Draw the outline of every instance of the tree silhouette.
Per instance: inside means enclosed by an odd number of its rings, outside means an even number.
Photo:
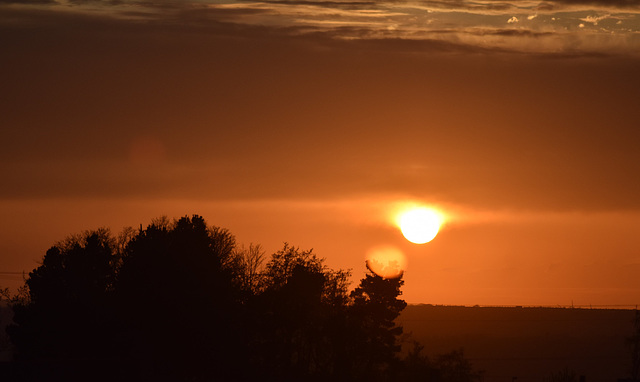
[[[115,239],[106,228],[71,237],[47,250],[40,266],[30,273],[20,296],[9,299],[15,313],[14,324],[7,329],[15,349],[15,358],[26,362],[20,376],[23,381],[82,380],[230,381],[263,379],[285,381],[381,381],[402,377],[415,380],[420,374],[435,381],[468,382],[446,370],[469,372],[461,353],[436,367],[417,353],[401,362],[397,356],[400,349],[397,338],[403,331],[394,322],[407,303],[401,300],[402,273],[396,278],[383,278],[369,271],[352,293],[348,292],[350,271],[330,269],[312,250],[306,251],[286,244],[262,267],[264,253],[260,246],[237,247],[234,236],[226,229],[207,225],[202,217],[193,214],[171,222],[168,218],[155,219],[144,229],[126,229]]]
[[[109,375],[132,380],[147,379],[162,380],[218,378],[227,380],[237,370],[244,341],[242,334],[241,294],[235,281],[242,270],[234,260],[235,238],[227,230],[208,226],[202,217],[196,215],[171,222],[165,218],[157,219],[145,229],[137,232],[126,230],[117,240],[105,229],[71,237],[48,250],[41,265],[30,273],[26,281],[29,297],[13,304],[15,324],[7,329],[16,349],[15,358],[23,360],[56,360],[53,375],[49,367],[40,365],[41,373],[30,372],[30,379],[37,380],[46,374],[50,378],[87,380],[86,374],[68,372],[78,368],[77,362],[95,362],[114,371],[120,365],[121,372],[105,372],[104,379]]]
[[[397,372],[398,379],[406,382],[431,381],[438,381],[438,377],[437,372],[430,359],[421,353],[424,348],[425,347],[417,342],[413,342],[413,347],[402,361],[402,365]]]
[[[285,243],[284,248],[274,253],[266,266],[263,282],[262,292],[256,296],[253,306],[255,310],[257,322],[254,340],[256,352],[254,360],[255,366],[265,375],[282,380],[318,379],[327,377],[331,374],[334,361],[334,345],[336,322],[344,314],[347,298],[347,287],[348,271],[333,271],[325,266],[322,259],[318,258],[312,251],[302,251]]]
[[[244,245],[235,249],[233,255],[235,264],[235,268],[241,270],[239,279],[240,287],[248,297],[259,293],[264,283],[263,275],[261,271],[265,256],[265,253],[260,244],[250,244],[248,248],[245,248]]]
[[[578,382],[579,380],[577,373],[573,370],[568,369],[570,368],[565,367],[565,368],[558,372],[552,373],[545,378],[545,382]]]
[[[114,241],[108,230],[102,229],[70,237],[52,247],[46,252],[41,265],[32,271],[26,281],[28,295],[26,299],[13,304],[15,324],[10,326],[7,330],[15,347],[15,356],[20,359],[31,359],[36,358],[59,359],[85,358],[87,353],[107,357],[113,354],[115,345],[111,339],[115,329],[112,312],[115,271]]]
[[[231,378],[238,363],[240,348],[242,343],[240,305],[241,296],[234,281],[239,270],[234,267],[233,254],[236,239],[226,230],[216,227],[208,227],[202,216],[182,217],[174,223],[159,220],[138,233],[127,245],[118,278],[118,296],[121,303],[121,318],[128,330],[130,357],[141,362],[142,377],[165,380],[210,378],[214,375],[218,378]]]
[[[464,357],[464,353],[463,349],[458,349],[444,354],[438,355],[435,362],[435,365],[438,371],[438,380],[445,382],[472,382],[482,380],[482,373],[474,370],[470,361]]]
[[[25,288],[10,301],[14,312],[13,323],[7,327],[7,332],[13,344],[14,358],[23,362],[17,365],[28,365],[10,378],[15,380],[52,381],[57,380],[78,381],[90,378],[97,381],[112,379],[119,375],[119,367],[107,366],[116,364],[120,367],[119,356],[122,345],[119,341],[121,329],[116,318],[114,294],[117,260],[115,242],[107,228],[72,236],[53,246],[46,252],[41,265],[31,272],[25,282]]]
[[[403,333],[402,327],[396,325],[394,321],[406,306],[406,302],[398,297],[402,294],[400,289],[404,283],[401,272],[399,277],[393,278],[384,278],[375,274],[367,264],[368,274],[362,279],[359,285],[351,294],[353,304],[350,310],[350,323],[359,329],[352,332],[357,333],[353,343],[354,347],[352,351],[354,355],[353,374],[369,380],[383,379],[389,375],[397,363],[396,353],[401,349],[396,339]]]

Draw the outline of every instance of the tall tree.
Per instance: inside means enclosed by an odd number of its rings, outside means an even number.
[[[368,272],[359,285],[350,295],[353,300],[349,316],[351,325],[355,325],[353,343],[351,373],[359,379],[378,380],[386,378],[390,373],[397,361],[396,355],[400,348],[396,338],[403,333],[402,327],[396,325],[395,320],[406,306],[406,302],[398,297],[402,294],[401,288],[404,283],[401,272],[398,278],[384,278],[374,273],[367,262]]]
[[[32,271],[26,280],[27,295],[13,304],[15,324],[7,329],[16,350],[15,356],[20,359],[70,359],[85,358],[89,355],[96,357],[113,357],[116,345],[113,340],[113,334],[116,329],[113,314],[113,295],[116,270],[114,240],[106,228],[95,231],[88,231],[81,235],[70,237],[52,247],[46,252],[41,265]]]
[[[262,291],[256,298],[254,306],[257,319],[256,331],[254,337],[255,345],[254,365],[266,375],[281,380],[305,380],[327,378],[331,375],[334,362],[337,323],[344,314],[347,298],[347,280],[350,272],[342,270],[334,271],[324,265],[324,260],[317,257],[312,251],[302,251],[285,243],[284,248],[273,254],[265,269]]]
[[[122,303],[122,319],[130,329],[131,357],[141,361],[143,373],[142,377],[167,380],[184,379],[231,378],[238,365],[240,349],[242,342],[240,304],[240,293],[234,280],[240,271],[234,268],[233,254],[236,239],[226,230],[216,227],[209,227],[201,216],[194,215],[169,223],[165,219],[154,222],[132,239],[126,248],[118,280],[118,294]]]

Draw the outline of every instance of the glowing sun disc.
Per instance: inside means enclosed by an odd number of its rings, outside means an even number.
[[[399,224],[402,233],[407,240],[416,244],[423,244],[429,242],[434,239],[440,229],[441,221],[437,213],[432,210],[425,208],[416,208],[404,213],[400,218]]]

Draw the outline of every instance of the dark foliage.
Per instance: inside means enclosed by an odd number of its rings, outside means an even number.
[[[352,292],[348,292],[349,271],[329,269],[312,251],[303,251],[286,244],[262,267],[263,254],[259,246],[237,248],[234,236],[225,229],[208,226],[202,217],[195,215],[171,222],[165,218],[157,219],[144,229],[127,229],[117,239],[104,229],[72,237],[48,250],[41,265],[29,274],[22,295],[10,300],[15,313],[14,322],[7,330],[14,345],[16,362],[8,369],[0,370],[0,376],[23,381],[84,380],[229,381],[263,379],[285,381],[382,381],[398,379],[463,382],[472,381],[454,373],[472,374],[460,352],[436,367],[417,351],[400,361],[397,338],[403,331],[394,322],[407,303],[400,299],[403,278],[386,279],[369,272]]]
[[[132,239],[126,247],[121,266],[118,273],[117,292],[121,322],[127,330],[129,357],[140,361],[144,378],[173,380],[180,379],[200,379],[233,375],[233,368],[240,356],[238,347],[240,338],[240,294],[234,287],[234,276],[239,270],[233,268],[232,255],[236,240],[228,231],[218,228],[208,228],[201,216],[183,217],[172,225],[164,221],[154,222]]]
[[[346,279],[349,273],[332,271],[323,266],[323,261],[310,251],[303,251],[285,244],[284,248],[274,254],[266,266],[263,291],[255,297],[253,307],[256,320],[255,324],[253,365],[262,375],[281,380],[319,379],[330,375],[333,361],[335,331],[340,327],[338,321],[344,314],[345,305],[338,302],[346,300]]]
[[[355,375],[362,379],[370,380],[383,379],[390,376],[398,360],[394,357],[401,347],[395,339],[403,333],[402,327],[396,326],[395,320],[406,305],[405,301],[398,298],[402,293],[400,289],[404,283],[401,277],[387,279],[377,275],[367,265],[368,273],[361,281],[358,287],[351,292],[352,303],[349,316],[350,324],[350,331],[353,335],[353,341],[350,351],[353,361],[351,375]]]
[[[110,357],[117,352],[117,345],[111,340],[117,330],[113,321],[114,303],[113,297],[115,278],[115,265],[114,243],[107,230],[100,230],[73,237],[52,247],[46,252],[41,265],[32,271],[26,281],[29,295],[13,304],[15,325],[9,326],[8,331],[16,350],[16,357],[21,360],[44,359],[82,359],[90,355],[97,357]]]
[[[550,374],[545,380],[547,382],[578,382],[579,380],[578,374],[574,371],[568,368],[564,368],[564,369],[554,373]]]
[[[454,350],[448,353],[439,355],[432,360],[421,353],[424,348],[421,344],[414,342],[413,347],[402,361],[395,375],[400,381],[409,382],[417,381],[430,382],[482,382],[484,373],[474,370],[469,360],[464,357],[464,353],[462,349]]]

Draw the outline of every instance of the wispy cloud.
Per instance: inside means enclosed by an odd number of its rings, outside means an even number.
[[[203,28],[223,28],[250,27],[258,27],[296,35],[312,33],[321,34],[334,39],[354,40],[369,39],[377,40],[386,39],[401,46],[409,46],[400,40],[424,40],[426,46],[475,48],[481,50],[521,53],[550,54],[598,54],[635,55],[640,51],[640,9],[631,1],[581,1],[559,0],[547,1],[437,0],[415,1],[329,1],[297,0],[247,1],[225,0],[213,2],[197,2],[171,1],[160,3],[146,1],[134,2],[89,2],[74,0],[74,2],[49,6],[50,9],[59,8],[67,12],[77,11],[97,15],[101,9],[112,17],[175,23],[181,25],[196,25]],[[504,30],[505,25],[511,28],[512,32]]]
[[[552,0],[540,3],[544,5],[559,6],[564,5],[585,7],[586,6],[596,6],[608,8],[633,9],[640,9],[640,4],[635,0]]]
[[[594,25],[598,25],[599,22],[603,20],[605,20],[611,17],[611,16],[607,14],[608,15],[598,16],[589,16],[582,18],[580,18],[580,20],[586,22],[591,23]]]

